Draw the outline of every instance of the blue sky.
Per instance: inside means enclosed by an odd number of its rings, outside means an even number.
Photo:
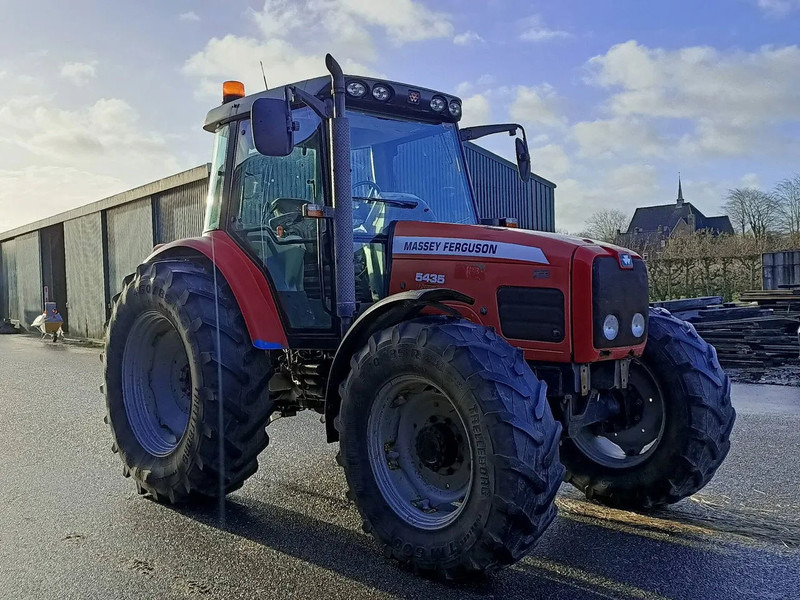
[[[408,0],[127,1],[15,2],[0,0],[0,211],[0,231],[115,193],[210,160],[211,136],[200,129],[206,111],[217,103],[223,79],[243,79],[251,92],[262,86],[258,60],[263,60],[271,86],[323,73],[323,54],[331,50],[349,70],[460,93],[465,102],[465,123],[516,120],[527,126],[536,172],[557,183],[557,228],[577,232],[590,212],[610,206],[631,214],[635,206],[673,201],[677,174],[681,170],[685,197],[710,215],[718,212],[727,188],[753,184],[766,189],[800,169],[800,0],[636,1],[581,1],[540,2],[489,0],[483,2]],[[497,138],[488,147],[508,156],[513,148],[507,138]]]

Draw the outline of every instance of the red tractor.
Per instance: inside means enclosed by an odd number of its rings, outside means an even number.
[[[364,526],[391,556],[419,571],[450,578],[510,565],[527,554],[556,516],[554,498],[563,479],[595,501],[614,507],[644,508],[677,501],[704,487],[726,456],[735,415],[730,403],[730,386],[712,348],[686,323],[648,305],[647,271],[639,256],[620,247],[572,237],[516,229],[511,219],[488,222],[479,220],[461,143],[492,133],[515,134],[520,176],[527,180],[531,169],[524,129],[515,123],[458,129],[462,105],[457,97],[416,86],[344,74],[331,56],[326,57],[330,75],[245,97],[242,84],[225,83],[223,104],[209,112],[204,127],[216,136],[204,236],[159,246],[126,281],[115,301],[106,336],[104,395],[115,448],[141,493],[172,504],[236,491],[257,469],[257,457],[268,445],[266,427],[272,419],[309,409],[323,414],[328,442],[340,442],[338,457]]]

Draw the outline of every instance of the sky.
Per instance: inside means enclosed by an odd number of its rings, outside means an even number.
[[[212,137],[201,129],[206,112],[220,102],[221,82],[227,79],[243,80],[249,93],[264,89],[259,60],[263,62],[270,87],[326,73],[322,56],[331,51],[349,73],[384,77],[458,94],[464,99],[464,125],[514,121],[526,127],[536,173],[556,183],[556,225],[559,230],[579,231],[590,212],[613,207],[631,215],[636,206],[668,203],[674,200],[680,171],[685,198],[709,215],[718,214],[728,188],[748,186],[770,189],[777,181],[800,171],[800,0],[613,1],[447,0],[81,0],[0,1],[0,232],[210,161]],[[510,139],[498,136],[485,142],[489,148],[510,158],[514,154]]]

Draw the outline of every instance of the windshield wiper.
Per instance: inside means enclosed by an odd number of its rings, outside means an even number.
[[[370,197],[352,196],[353,200],[359,200],[359,201],[383,203],[401,208],[406,208],[413,209],[415,208],[420,204],[414,200],[395,199],[375,197]]]

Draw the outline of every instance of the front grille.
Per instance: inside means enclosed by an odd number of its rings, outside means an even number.
[[[647,322],[649,308],[648,301],[648,283],[646,265],[642,260],[633,259],[633,269],[621,269],[617,257],[599,257],[594,260],[592,274],[593,341],[596,349],[628,346],[641,344],[647,338],[647,325],[643,336],[635,338],[631,331],[631,322],[635,313],[641,313]],[[617,337],[610,341],[605,338],[602,331],[603,321],[608,314],[614,314],[619,322],[619,332]]]
[[[550,288],[512,287],[502,287],[497,292],[500,326],[504,336],[513,339],[552,342],[562,342],[565,334],[565,309],[564,296],[561,290]]]

